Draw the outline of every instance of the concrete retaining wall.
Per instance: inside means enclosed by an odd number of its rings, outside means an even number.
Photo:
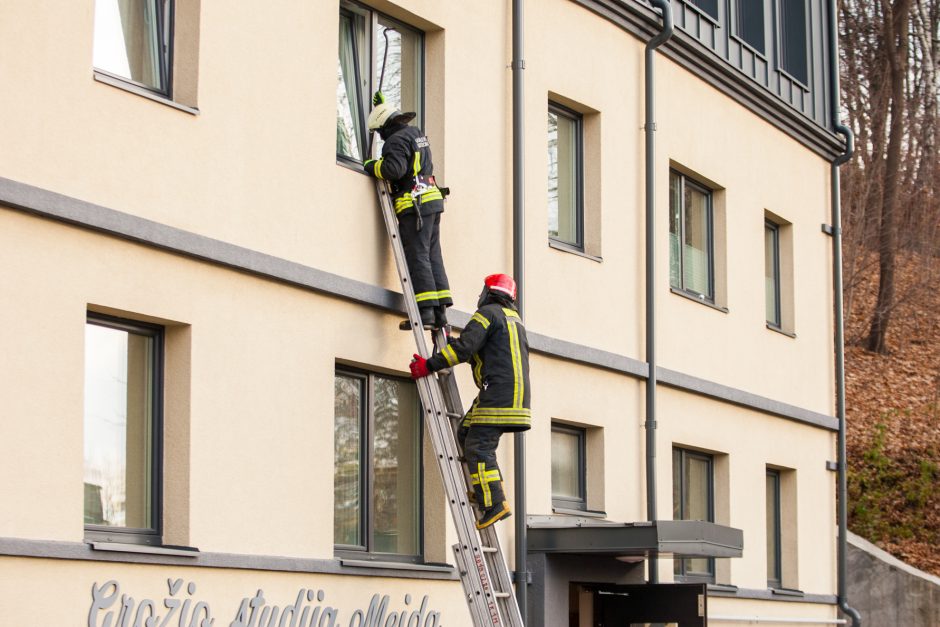
[[[858,536],[849,532],[847,560],[849,604],[862,613],[863,623],[866,627],[904,626],[909,627],[940,627],[940,578],[921,571],[901,561]]]

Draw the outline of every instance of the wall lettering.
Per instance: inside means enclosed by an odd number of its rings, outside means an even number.
[[[404,594],[403,603],[394,603],[389,595],[373,594],[367,606],[345,612],[327,603],[325,590],[301,588],[291,603],[277,604],[266,598],[262,589],[258,589],[253,596],[243,598],[226,627],[440,627],[441,612],[429,608],[429,597],[425,594],[414,607],[412,594]],[[183,579],[167,579],[168,593],[160,604],[149,598],[136,599],[121,589],[121,584],[115,580],[92,584],[91,595],[92,599],[87,618],[87,627],[214,627],[216,619],[208,602],[194,598],[198,589],[194,581],[184,585]]]

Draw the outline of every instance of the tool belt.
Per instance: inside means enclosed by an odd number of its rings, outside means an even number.
[[[436,184],[435,176],[428,176],[416,175],[415,182],[411,189],[395,198],[395,212],[398,214],[408,209],[416,206],[419,208],[421,204],[435,200],[443,200],[450,192],[449,188],[439,188]],[[420,211],[417,212],[420,218]]]

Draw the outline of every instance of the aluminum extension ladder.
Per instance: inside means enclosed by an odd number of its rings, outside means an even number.
[[[464,413],[455,378],[449,369],[418,380],[417,384],[426,426],[431,438],[459,541],[452,549],[474,627],[523,627],[521,615],[513,590],[510,574],[494,525],[482,530],[475,529],[476,517],[467,497],[472,488],[468,471],[461,460],[455,433]],[[387,182],[376,179],[376,189],[400,278],[407,313],[411,321],[418,353],[426,359],[430,356],[399,234],[397,220]],[[434,345],[439,351],[446,346],[446,332],[440,328],[433,333]]]

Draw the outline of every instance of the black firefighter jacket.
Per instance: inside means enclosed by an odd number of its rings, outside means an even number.
[[[525,329],[517,312],[498,303],[491,303],[483,306],[476,311],[458,339],[452,341],[439,353],[427,360],[428,369],[433,372],[465,362],[472,363],[474,380],[480,392],[467,416],[467,426],[481,425],[501,427],[510,431],[528,430],[531,425],[531,397],[529,379],[528,346]]]
[[[433,182],[433,164],[429,141],[419,128],[406,125],[395,131],[386,140],[382,148],[382,158],[376,161],[373,167],[373,172],[376,177],[390,182],[396,214],[413,213],[415,204],[420,204],[422,216],[440,212],[444,209],[443,196],[440,189]],[[416,198],[411,195],[417,182],[421,185]]]

